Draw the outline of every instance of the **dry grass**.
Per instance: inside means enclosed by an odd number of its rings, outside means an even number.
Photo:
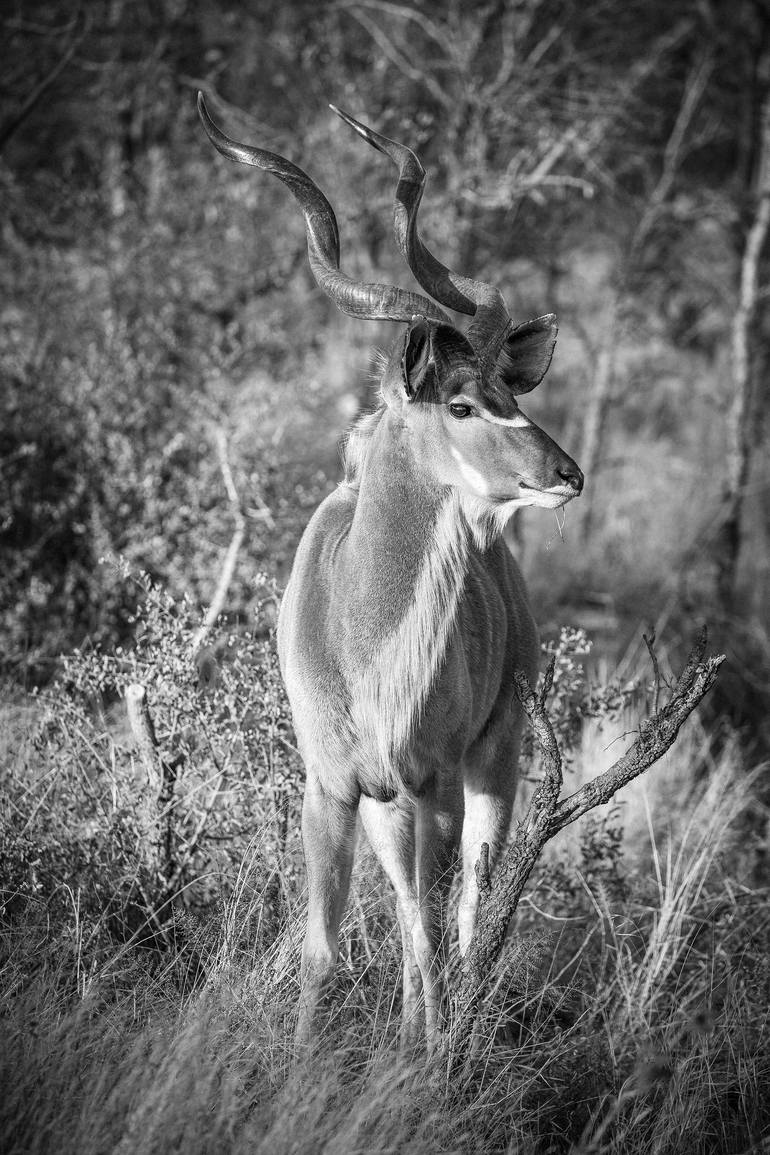
[[[577,825],[552,846],[529,890],[465,1069],[449,1083],[445,1058],[399,1058],[397,1050],[399,949],[390,893],[363,847],[344,928],[338,983],[328,999],[326,1032],[315,1055],[295,1062],[291,1047],[304,900],[292,863],[273,862],[274,877],[266,876],[264,849],[257,834],[221,904],[205,918],[179,917],[179,946],[111,938],[108,914],[93,913],[72,880],[62,877],[58,895],[6,895],[0,940],[2,979],[0,1150],[11,1153],[169,1152],[426,1152],[739,1153],[759,1150],[770,1123],[766,1094],[770,1071],[767,1019],[770,1002],[770,911],[756,872],[766,819],[757,800],[757,772],[747,773],[736,741],[725,741],[716,755],[708,734],[692,722],[667,760],[622,795],[608,817]],[[614,727],[585,724],[573,775],[594,774],[617,755],[628,720],[620,718]],[[258,929],[277,877],[282,892],[280,932],[270,939]],[[190,975],[190,943],[197,965]]]

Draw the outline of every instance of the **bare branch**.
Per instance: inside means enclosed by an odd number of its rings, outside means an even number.
[[[219,462],[227,495],[230,502],[234,509],[240,510],[239,497],[234,482],[228,458],[227,447],[227,441],[223,430],[220,428],[216,430],[215,438]]]
[[[523,196],[528,196],[538,203],[543,203],[545,199],[542,190],[546,188],[565,188],[576,189],[587,199],[593,198],[596,190],[594,184],[585,178],[565,173],[548,174],[540,173],[535,180],[532,174],[503,179],[490,191],[481,191],[474,189],[458,189],[458,195],[467,202],[487,209],[512,208]]]
[[[145,687],[138,683],[133,683],[126,689],[126,706],[130,728],[137,745],[138,751],[147,776],[148,783],[157,797],[161,791],[162,776],[158,754],[158,744],[153,722],[149,709]]]
[[[380,13],[387,12],[395,17],[413,21],[418,24],[429,37],[446,53],[447,48],[445,35],[439,26],[422,12],[415,8],[385,0],[353,0],[348,3],[339,3],[339,7],[348,10],[352,8],[369,8]]]
[[[618,343],[619,320],[622,304],[622,292],[618,288],[610,297],[601,326],[600,345],[595,359],[592,388],[583,406],[583,424],[581,448],[579,458],[586,475],[590,477],[595,475],[600,458],[607,412],[613,391],[616,352]],[[593,506],[590,498],[582,511],[583,535],[590,536]]]
[[[690,685],[684,693],[676,686],[672,699],[656,715],[642,723],[638,736],[629,750],[608,770],[559,804],[554,813],[549,828],[549,838],[590,810],[611,800],[617,791],[637,777],[662,757],[673,744],[682,725],[715,682],[718,669],[724,660],[724,655],[711,658],[697,668]]]
[[[147,775],[149,790],[143,792],[137,803],[137,810],[147,841],[146,864],[162,884],[161,905],[167,900],[178,874],[174,859],[173,813],[174,805],[173,794],[179,768],[184,763],[184,756],[180,751],[170,761],[162,757],[147,697],[146,688],[141,683],[132,683],[126,690],[126,704],[129,724]],[[154,918],[159,912],[159,905],[153,906],[147,898],[147,910]]]
[[[687,133],[714,67],[714,60],[709,47],[694,66],[686,82],[675,122],[664,150],[662,166],[655,186],[649,196],[632,238],[628,259],[630,264],[643,247],[659,217],[671,190],[681,163]]]
[[[6,31],[37,35],[42,37],[59,39],[70,34],[76,28],[80,15],[79,7],[65,25],[54,26],[49,24],[43,24],[21,17],[12,17],[3,23]]]
[[[692,30],[694,21],[686,16],[672,28],[664,32],[660,37],[638,60],[629,71],[627,79],[623,87],[623,95],[628,96],[659,69],[661,58],[679,46]]]
[[[636,271],[639,258],[668,201],[684,155],[688,132],[714,67],[713,55],[708,47],[695,63],[684,86],[677,115],[663,153],[661,168],[653,189],[649,195],[628,243],[627,254],[608,308],[603,330],[604,337],[596,361],[591,392],[584,407],[582,450],[579,458],[586,476],[595,476],[600,465],[606,420],[613,394],[616,351],[621,342],[624,313],[628,297],[629,285]],[[655,59],[675,46],[691,26],[685,21],[658,42]],[[587,538],[592,532],[593,500],[589,492],[581,507],[583,536]],[[628,87],[629,94],[635,83],[647,76],[649,61],[646,57],[641,65],[632,71],[633,82]],[[601,131],[606,131],[606,122],[600,121]]]
[[[554,652],[550,657],[543,676],[543,681],[539,696],[539,702],[543,707],[552,689],[554,680],[556,656]]]
[[[752,406],[756,385],[755,381],[762,339],[757,335],[755,321],[758,301],[761,258],[770,228],[770,90],[768,90],[761,110],[754,215],[746,239],[741,262],[738,304],[733,319],[731,349],[732,383],[732,401],[727,416],[727,458],[723,500],[723,517],[718,542],[717,569],[717,587],[724,609],[731,609],[735,591],[743,504],[750,470],[753,427]],[[770,79],[770,53],[765,53],[760,63],[760,71],[766,80]]]
[[[707,626],[703,624],[697,639],[693,646],[682,671],[676,683],[676,690],[681,692],[691,685],[697,670],[704,656],[708,640],[708,631]]]
[[[218,428],[215,435],[219,462],[235,525],[235,530],[226,553],[214,595],[201,625],[193,637],[192,647],[194,654],[198,649],[216,622],[223,609],[228,590],[232,580],[238,555],[246,533],[247,526],[233,478],[228,459],[226,438],[223,430]]]
[[[653,668],[654,678],[653,701],[652,710],[653,714],[657,713],[659,704],[661,677],[658,659],[654,648],[655,638],[655,625],[650,628],[649,636],[643,633],[642,637],[649,654]]]
[[[485,894],[491,890],[491,882],[489,858],[489,844],[485,842],[481,844],[479,859],[475,866],[475,874],[478,887],[480,894]]]
[[[531,71],[540,64],[540,62],[552,45],[562,36],[564,31],[563,26],[555,23],[551,28],[534,47],[526,58],[525,63],[525,67]]]
[[[514,70],[516,55],[516,40],[514,30],[514,25],[516,14],[512,7],[504,6],[500,15],[500,25],[498,33],[501,49],[501,58],[497,73],[487,88],[487,92],[490,99],[503,89],[510,80]],[[555,28],[543,39],[548,40]]]
[[[705,629],[695,644],[667,703],[642,723],[632,747],[605,772],[559,803],[562,780],[562,762],[558,744],[543,701],[553,677],[551,669],[545,675],[543,691],[535,694],[522,672],[515,675],[516,693],[534,731],[542,755],[543,778],[535,790],[523,821],[519,823],[514,840],[500,863],[491,887],[482,886],[488,871],[483,854],[476,869],[480,898],[476,926],[463,962],[462,972],[454,997],[454,1016],[449,1040],[450,1060],[453,1069],[462,1064],[490,977],[502,949],[507,930],[526,883],[544,846],[563,828],[593,808],[609,802],[616,792],[658,761],[673,744],[681,727],[714,683],[723,655],[702,661],[706,643]],[[652,639],[645,639],[653,659],[653,667],[657,669]]]
[[[435,79],[433,75],[422,66],[410,60],[401,46],[397,46],[376,21],[356,5],[344,7],[360,23],[387,58],[409,79],[425,86],[435,99],[448,108],[455,103],[452,98]]]
[[[52,34],[59,35],[64,31],[72,31],[72,35],[59,58],[53,66],[38,82],[24,100],[19,110],[0,127],[0,152],[19,129],[43,96],[70,62],[90,30],[92,19],[88,11],[85,12],[80,33],[75,30],[80,18],[81,9],[79,7],[66,29],[51,29]]]

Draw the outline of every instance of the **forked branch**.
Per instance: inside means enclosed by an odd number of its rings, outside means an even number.
[[[535,790],[523,820],[519,823],[515,839],[503,857],[490,886],[481,888],[478,918],[453,998],[455,1011],[449,1041],[451,1067],[458,1068],[463,1062],[478,1014],[513,915],[527,881],[546,843],[567,825],[595,807],[609,802],[616,792],[657,762],[672,746],[681,727],[713,685],[724,656],[704,657],[708,633],[704,626],[666,703],[641,722],[637,736],[630,748],[609,769],[560,802],[563,759],[544,703],[553,678],[552,666],[547,670],[541,692],[533,691],[523,673],[516,674],[516,692],[534,732],[543,759],[543,778]]]

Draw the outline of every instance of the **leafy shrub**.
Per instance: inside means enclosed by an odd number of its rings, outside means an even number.
[[[616,677],[603,684],[597,684],[588,678],[583,660],[590,655],[593,644],[584,629],[563,625],[557,638],[542,644],[543,664],[553,661],[553,684],[548,700],[548,711],[562,756],[564,770],[569,772],[586,719],[595,719],[601,724],[611,725],[624,713],[637,695],[638,686],[635,680],[620,682]],[[531,773],[535,750],[532,732],[527,727],[523,736],[523,774]]]
[[[134,645],[109,653],[93,647],[66,657],[60,678],[48,693],[35,745],[39,762],[20,804],[6,810],[3,834],[6,861],[14,865],[6,877],[6,905],[36,898],[60,906],[69,900],[62,886],[77,894],[81,915],[105,920],[112,935],[156,941],[178,932],[183,908],[202,917],[218,911],[233,885],[248,846],[254,847],[263,866],[262,878],[274,880],[263,891],[259,922],[262,935],[274,936],[279,925],[282,886],[296,884],[299,851],[296,842],[301,772],[277,660],[272,624],[277,593],[272,582],[262,584],[261,616],[253,632],[219,633],[194,654],[193,645],[200,621],[189,600],[175,601],[145,574],[133,576],[123,563],[122,579],[137,588]],[[144,687],[156,742],[150,765],[140,757],[124,717],[124,695],[131,684]],[[244,926],[240,933],[246,938],[253,928]]]
[[[275,587],[263,582],[256,596],[263,607],[251,634],[212,634],[196,663],[191,649],[199,618],[189,601],[174,599],[149,578],[122,567],[116,576],[136,589],[135,643],[120,651],[83,650],[67,659],[62,677],[46,695],[35,739],[4,764],[0,845],[3,861],[0,955],[7,1034],[0,1130],[10,1150],[44,1150],[42,1131],[72,1117],[62,1150],[100,1150],[104,1134],[131,1134],[141,1149],[208,1149],[220,1141],[232,1150],[315,1150],[325,1135],[337,1150],[359,1150],[371,1110],[380,1121],[374,1143],[400,1150],[619,1150],[685,1149],[682,1139],[698,1121],[698,1152],[747,1151],[768,1120],[763,1097],[770,1061],[761,1026],[766,1007],[768,927],[760,894],[736,883],[733,845],[753,789],[734,744],[724,746],[706,787],[696,788],[702,734],[677,747],[677,807],[659,795],[672,815],[675,841],[638,856],[614,809],[579,827],[578,870],[550,859],[533,878],[481,1025],[477,1050],[458,1079],[448,1080],[440,1059],[403,1065],[392,1054],[398,1015],[398,937],[391,914],[392,898],[379,873],[361,859],[342,931],[341,979],[330,1001],[327,1052],[291,1073],[290,1054],[302,912],[298,838],[300,767],[293,745],[270,623]],[[580,777],[580,726],[625,727],[616,692],[593,690],[581,665],[588,642],[579,632],[565,632],[558,642],[553,711]],[[152,786],[127,724],[122,695],[137,683],[145,689],[156,728]],[[169,790],[159,809],[157,780]],[[304,1119],[302,1137],[290,1121]]]

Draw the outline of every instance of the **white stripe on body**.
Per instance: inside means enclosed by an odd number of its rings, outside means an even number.
[[[452,491],[438,511],[432,540],[429,544],[406,611],[394,630],[384,640],[377,653],[352,686],[351,716],[354,725],[365,742],[372,744],[379,754],[383,770],[393,773],[394,763],[407,748],[446,650],[466,576],[468,549],[467,531],[456,492]],[[391,781],[393,787],[401,786],[400,781]]]

